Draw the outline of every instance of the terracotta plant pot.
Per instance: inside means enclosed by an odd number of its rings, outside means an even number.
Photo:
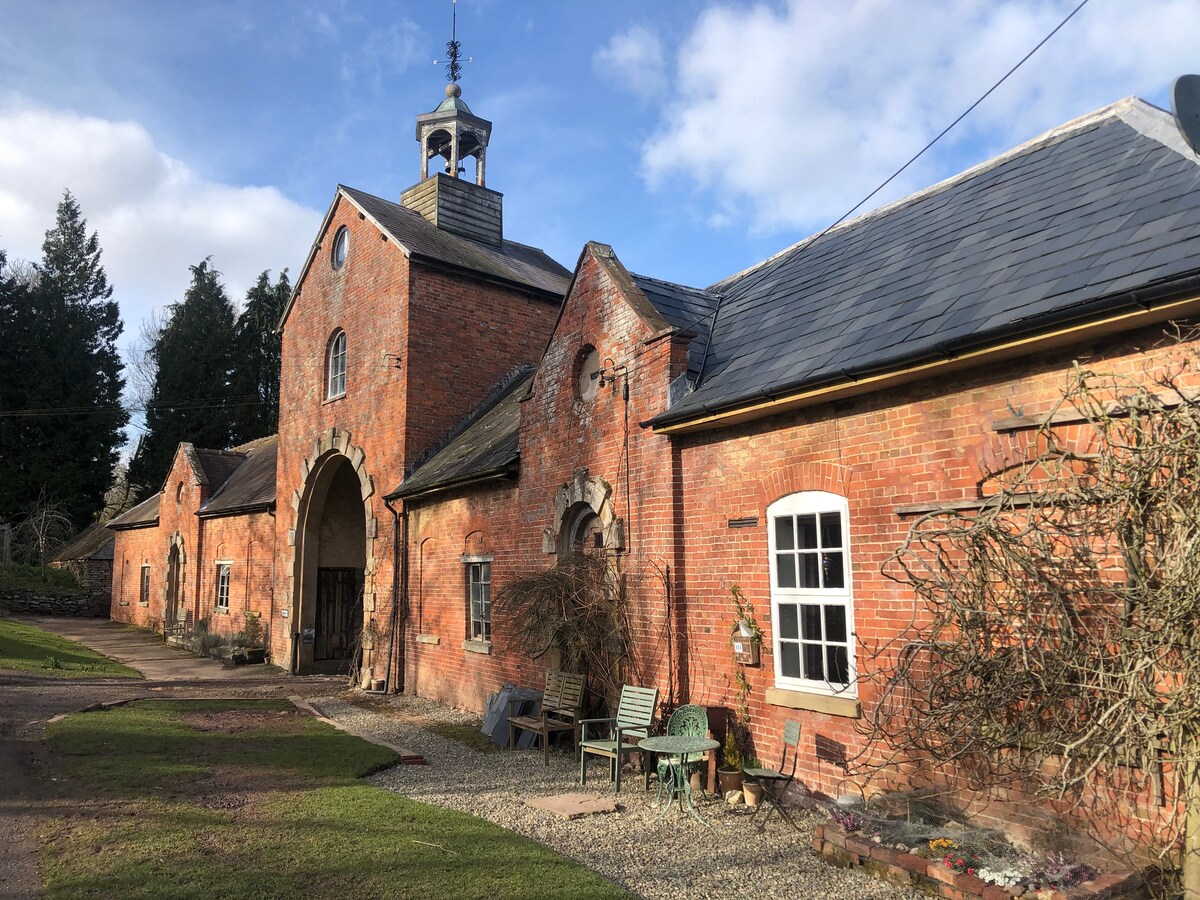
[[[745,802],[747,806],[753,808],[758,806],[762,799],[764,789],[762,785],[754,781],[744,780],[742,787]]]
[[[738,769],[718,769],[718,781],[722,797],[732,791],[742,790],[743,782],[742,770]]]

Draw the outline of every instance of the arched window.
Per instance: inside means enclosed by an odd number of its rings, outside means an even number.
[[[848,505],[845,498],[832,493],[813,491],[789,495],[768,506],[773,641],[776,685],[781,688],[850,696],[856,695],[853,615],[850,576]]]
[[[326,365],[326,399],[332,399],[343,396],[346,392],[346,334],[339,328],[331,338],[328,347]]]

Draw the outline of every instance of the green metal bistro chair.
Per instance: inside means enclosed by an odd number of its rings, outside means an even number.
[[[669,736],[707,737],[709,730],[707,711],[702,705],[685,705],[677,708],[669,717],[665,734]],[[687,773],[682,773],[681,758],[659,756],[656,768],[659,785],[659,797],[661,797],[665,775],[669,767],[679,777],[690,777],[692,771],[700,768],[700,760],[689,760]],[[646,789],[649,789],[651,770],[646,766]]]
[[[658,695],[658,688],[645,688],[623,685],[617,713],[615,717],[580,720],[581,738],[579,743],[580,765],[580,784],[586,784],[586,762],[588,754],[603,756],[610,760],[610,780],[615,781],[615,791],[620,792],[622,762],[624,757],[640,751],[637,744],[628,740],[645,738],[654,716]],[[594,725],[607,724],[608,737],[589,736],[589,725]]]
[[[800,741],[801,727],[798,721],[789,720],[785,723],[782,754],[778,769],[762,768],[745,768],[743,774],[763,786],[763,798],[752,817],[751,822],[757,821],[758,829],[764,829],[770,814],[770,810],[759,820],[759,813],[769,805],[772,809],[777,810],[785,821],[795,829],[799,829],[783,804],[785,792],[794,780]],[[786,774],[784,774],[791,748],[791,762]]]

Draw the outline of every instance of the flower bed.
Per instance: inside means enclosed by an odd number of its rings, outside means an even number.
[[[891,882],[955,900],[974,898],[986,900],[1006,900],[1011,897],[1024,897],[1039,900],[1081,900],[1085,898],[1148,898],[1142,878],[1136,872],[1111,872],[1101,875],[1095,869],[1056,853],[1036,856],[979,851],[965,842],[945,837],[920,842],[916,846],[894,843],[883,835],[858,831],[867,821],[860,815],[837,810],[830,822],[814,829],[813,848],[827,859],[838,864],[864,867]]]

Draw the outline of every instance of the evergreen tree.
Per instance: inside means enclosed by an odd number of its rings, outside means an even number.
[[[76,198],[65,191],[53,227],[46,232],[41,263],[20,284],[9,278],[0,293],[4,294],[6,347],[3,396],[0,405],[8,414],[0,445],[6,477],[0,481],[0,517],[14,517],[43,497],[61,506],[76,528],[89,524],[102,509],[128,417],[120,405],[122,366],[115,343],[124,328],[103,267],[97,233],[89,233]]]
[[[35,408],[36,398],[28,396],[29,384],[26,370],[29,363],[30,348],[35,346],[33,328],[35,322],[31,292],[28,285],[17,280],[8,266],[5,253],[0,250],[0,334],[5,338],[0,344],[0,465],[5,474],[0,480],[0,522],[15,520],[25,508],[27,487],[30,481],[29,467],[36,462],[23,450],[24,428],[29,422],[22,411]]]
[[[220,273],[211,266],[211,257],[191,268],[192,281],[182,301],[169,305],[167,321],[152,350],[156,374],[150,402],[146,411],[146,435],[130,465],[129,476],[141,497],[160,488],[180,441],[189,441],[200,447],[225,448],[234,436],[236,404],[243,401],[231,393],[234,356],[234,308],[220,280]]]
[[[255,285],[247,292],[245,306],[235,325],[235,359],[234,396],[254,398],[238,402],[235,430],[235,443],[241,443],[275,433],[278,429],[279,395],[282,337],[276,329],[291,292],[286,268],[272,286],[268,270],[261,273]]]

